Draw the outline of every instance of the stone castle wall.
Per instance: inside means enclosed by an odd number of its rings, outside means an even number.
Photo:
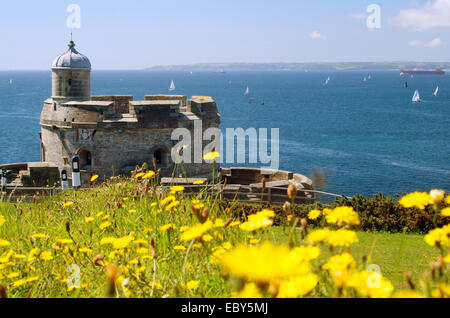
[[[85,98],[89,98],[91,94],[90,85],[90,70],[86,69],[52,69],[52,97],[62,97]]]

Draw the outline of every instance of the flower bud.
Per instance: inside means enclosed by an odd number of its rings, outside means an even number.
[[[291,203],[289,202],[285,202],[285,204],[283,206],[283,211],[286,213],[290,212],[291,207]]]
[[[114,264],[108,265],[107,272],[108,294],[109,297],[114,297],[114,296],[116,292],[116,285],[115,287],[116,278],[118,271],[118,266]]]
[[[441,190],[433,190],[431,191],[430,192],[430,196],[434,203],[434,204],[438,204],[441,203],[444,198],[445,194],[445,191]]]
[[[298,191],[296,185],[291,183],[288,188],[287,191],[288,196],[291,200],[295,198],[297,195]]]

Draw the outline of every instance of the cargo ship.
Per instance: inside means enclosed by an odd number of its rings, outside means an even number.
[[[438,69],[433,71],[431,70],[402,70],[400,71],[400,75],[407,75],[405,74],[414,75],[445,75],[445,72],[440,69]]]

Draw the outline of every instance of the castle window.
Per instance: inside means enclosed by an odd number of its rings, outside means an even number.
[[[72,79],[69,79],[68,81],[68,85],[71,86],[72,84]]]
[[[161,165],[163,163],[162,156],[163,158],[162,150],[159,149],[154,152],[153,156],[155,160],[157,165]]]

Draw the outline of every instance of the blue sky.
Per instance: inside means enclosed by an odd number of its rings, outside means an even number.
[[[406,60],[425,61],[450,61],[450,0],[413,1],[409,0],[374,0],[370,1],[348,0],[229,0],[225,1],[205,0],[175,0],[169,1],[135,0],[120,1],[90,0],[53,1],[47,0],[17,0],[0,2],[0,70],[31,69],[48,69],[54,57],[65,50],[70,37],[70,32],[66,25],[68,4],[78,4],[81,9],[81,28],[73,31],[78,50],[89,57],[95,69],[140,69],[148,66],[161,65],[224,62],[285,62],[390,61]],[[370,31],[366,25],[366,7],[374,2],[381,7],[381,29]]]

